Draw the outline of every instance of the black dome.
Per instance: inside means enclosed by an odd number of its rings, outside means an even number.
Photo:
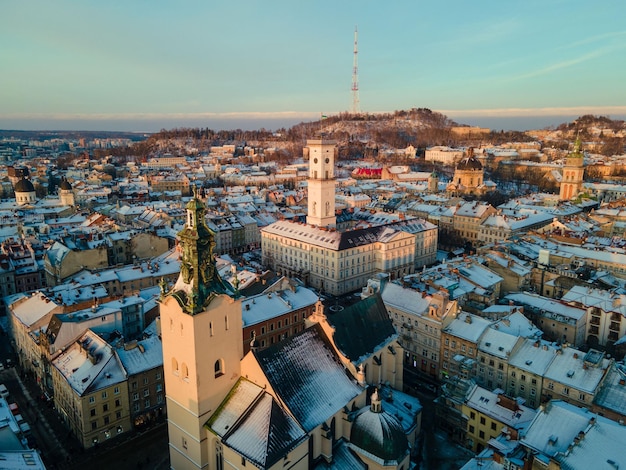
[[[72,187],[70,183],[65,179],[63,179],[63,180],[60,184],[59,188],[62,190],[72,190]]]
[[[350,443],[355,446],[386,461],[400,461],[405,457],[409,449],[407,437],[400,423],[396,417],[386,412],[375,412],[370,409],[366,409],[356,417],[352,426],[350,438]]]
[[[28,180],[23,178],[24,179],[21,179],[15,184],[14,189],[15,192],[19,192],[26,193],[32,192],[36,191],[32,183]]]
[[[469,157],[465,157],[457,164],[457,169],[462,170],[482,170],[483,168],[482,164],[473,156]]]

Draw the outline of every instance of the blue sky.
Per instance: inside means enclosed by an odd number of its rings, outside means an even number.
[[[0,129],[88,129],[145,131],[187,125],[217,128],[274,128],[352,109],[353,28],[359,29],[359,97],[362,112],[382,112],[422,106],[439,111],[462,123],[508,128],[539,127],[589,113],[626,118],[626,3],[622,0],[523,0],[376,1],[322,0],[308,2],[259,0],[223,1],[98,0],[4,1],[0,6]]]

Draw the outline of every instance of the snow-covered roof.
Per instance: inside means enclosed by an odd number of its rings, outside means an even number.
[[[259,468],[270,468],[279,459],[307,439],[308,435],[289,414],[280,406],[276,400],[262,388],[244,379],[240,379],[225,401],[211,418],[207,425],[222,438],[222,443],[252,462]]]
[[[529,306],[541,311],[548,312],[548,313],[562,316],[565,320],[569,319],[576,323],[586,315],[586,310],[576,307],[533,293],[521,292],[517,293],[506,294],[505,299],[512,301],[518,305]]]
[[[163,365],[162,343],[159,337],[155,335],[147,338],[116,349],[115,351],[128,375],[136,375],[156,368]]]
[[[317,302],[318,298],[317,294],[311,290],[303,287],[299,287],[294,291],[290,289],[285,289],[278,292],[272,292],[265,294],[260,294],[246,298],[242,303],[242,309],[243,323],[244,327],[256,324],[281,315],[313,305]]]
[[[544,378],[550,381],[557,382],[571,388],[594,395],[610,364],[610,359],[603,358],[603,354],[597,351],[592,355],[593,349],[585,353],[572,348],[564,348],[559,350],[544,374]]]
[[[72,344],[53,360],[52,364],[65,379],[73,390],[80,396],[123,381],[126,377],[123,370],[114,357],[112,348],[101,338],[88,329],[77,341]]]
[[[461,338],[476,344],[482,335],[491,323],[491,321],[463,311],[459,316],[452,321],[444,330],[448,334]]]
[[[288,340],[275,344],[264,350],[254,353],[265,375],[281,400],[307,433],[327,420],[348,403],[364,391],[363,389],[349,378],[341,361],[318,323]]]
[[[58,305],[44,294],[39,292],[33,294],[30,296],[24,296],[19,299],[10,305],[13,315],[27,328],[43,318],[58,307]]]
[[[533,409],[517,403],[510,403],[514,400],[501,397],[495,393],[479,386],[475,385],[466,398],[466,405],[471,408],[496,420],[511,428],[519,430],[526,428],[535,417],[536,413]]]
[[[526,431],[521,441],[523,445],[548,458],[553,458],[561,464],[561,468],[566,468],[570,470],[587,470],[593,468],[617,469],[626,465],[626,454],[623,450],[626,446],[626,427],[596,414],[585,408],[580,408],[559,400],[551,400],[536,417]]]

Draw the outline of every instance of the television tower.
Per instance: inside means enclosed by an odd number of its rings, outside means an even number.
[[[353,61],[352,90],[353,101],[352,106],[352,114],[360,114],[359,98],[358,87],[358,31],[355,25],[354,40],[354,52]]]

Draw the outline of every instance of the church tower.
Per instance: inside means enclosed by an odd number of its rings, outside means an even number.
[[[187,217],[185,228],[178,234],[182,251],[181,271],[175,286],[169,292],[163,280],[161,287],[160,310],[164,376],[166,389],[170,459],[171,469],[213,468],[215,464],[215,453],[220,447],[204,425],[233,387],[240,376],[240,362],[243,356],[242,333],[242,310],[237,291],[223,281],[217,271],[213,254],[215,244],[214,233],[207,227],[204,217],[204,205],[194,190],[194,198],[186,205]]]
[[[579,136],[577,136],[574,146],[573,152],[566,157],[566,161],[563,170],[562,178],[560,186],[560,190],[559,199],[563,201],[568,201],[577,196],[583,190],[584,166],[584,155],[582,151],[582,144]]]
[[[435,170],[433,170],[433,172],[429,175],[428,182],[428,192],[431,193],[437,193],[439,190],[438,185],[439,187],[439,178]]]
[[[64,177],[59,187],[59,197],[61,205],[70,206],[74,206],[74,196],[71,184],[67,181]]]
[[[307,140],[307,144],[309,151],[308,205],[307,224],[323,227],[336,227],[335,204],[335,188],[334,165],[336,141],[321,138]]]

